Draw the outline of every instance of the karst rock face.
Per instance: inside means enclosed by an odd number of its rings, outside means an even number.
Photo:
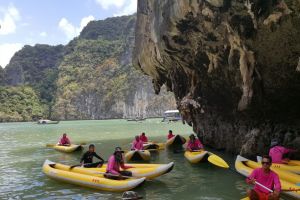
[[[176,97],[177,105],[185,122],[193,126],[195,131],[202,139],[205,144],[220,149],[225,149],[231,152],[250,156],[267,153],[271,139],[276,138],[283,144],[291,147],[300,148],[300,0],[139,0],[138,4],[135,49],[133,61],[134,65],[153,78],[153,84],[155,91],[159,93],[161,86],[165,84],[169,90],[173,91]]]

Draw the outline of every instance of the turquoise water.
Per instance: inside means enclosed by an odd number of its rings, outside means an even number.
[[[62,122],[57,125],[38,125],[34,123],[6,123],[0,124],[0,199],[106,199],[120,199],[122,193],[113,193],[94,190],[52,180],[45,176],[42,172],[42,165],[46,158],[53,161],[72,165],[78,163],[82,152],[79,152],[71,154],[61,153],[49,148],[44,147],[46,143],[56,143],[61,133],[67,132],[73,142],[83,142],[96,144],[96,152],[106,159],[111,155],[115,146],[121,146],[125,149],[129,149],[129,144],[134,136],[144,131],[151,140],[164,142],[166,137],[167,132],[170,128],[177,134],[187,135],[193,131],[190,127],[179,122],[169,124],[160,122],[161,119],[151,119],[144,122],[128,122],[124,120],[80,121],[70,121]],[[147,200],[169,199],[228,200],[239,199],[244,196],[247,187],[243,177],[230,171],[219,168],[207,163],[192,165],[184,158],[183,153],[176,153],[166,150],[161,152],[156,156],[152,157],[151,163],[166,163],[174,161],[175,165],[174,169],[169,173],[152,181],[148,181],[143,185],[135,190]],[[234,157],[220,152],[216,152],[232,165]]]

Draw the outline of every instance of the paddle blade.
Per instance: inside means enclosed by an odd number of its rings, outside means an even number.
[[[54,147],[56,145],[54,144],[46,144],[46,147]]]
[[[229,166],[223,159],[218,156],[214,154],[213,154],[209,156],[208,159],[209,162],[217,166],[224,168],[229,168]]]

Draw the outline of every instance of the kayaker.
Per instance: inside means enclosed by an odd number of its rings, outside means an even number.
[[[175,135],[174,136],[172,130],[169,130],[167,138],[170,139],[174,137]]]
[[[200,140],[196,138],[194,134],[191,134],[189,137],[190,139],[187,145],[187,150],[190,151],[195,151],[203,149],[203,145],[200,141]]]
[[[101,167],[103,165],[104,161],[104,159],[99,156],[95,151],[95,146],[94,144],[90,144],[89,146],[89,150],[85,153],[83,155],[80,161],[81,165],[87,168]],[[93,157],[99,158],[100,162],[93,163]]]
[[[141,136],[140,134],[140,139],[143,143],[147,143],[148,141],[148,139],[144,132],[142,132]]]
[[[275,200],[279,200],[279,197],[281,189],[281,184],[278,175],[270,169],[270,168],[272,164],[272,159],[270,156],[266,155],[262,157],[262,166],[263,167],[254,169],[250,175],[246,180],[246,182],[250,184],[255,184],[254,189],[248,191],[248,197],[252,200],[271,200],[269,199]],[[256,181],[261,184],[274,191],[275,192],[271,193],[267,190],[257,184],[256,185]]]
[[[135,136],[135,139],[132,143],[131,150],[143,150],[143,142],[141,141],[139,136]]]
[[[58,143],[58,145],[65,146],[70,146],[71,144],[70,139],[68,138],[66,133],[63,133],[63,135],[60,139]]]
[[[109,158],[106,170],[107,175],[106,173],[105,177],[112,179],[125,179],[121,177],[124,176],[132,176],[132,172],[128,171],[126,171],[126,169],[133,168],[132,166],[126,166],[124,163],[123,153],[124,153],[120,147],[116,147],[113,155]],[[122,171],[120,170],[123,169]]]
[[[287,164],[289,162],[289,158],[283,158],[285,153],[286,154],[296,152],[297,150],[286,148],[282,146],[280,146],[277,140],[272,140],[271,145],[271,147],[269,151],[269,157],[270,155],[274,163],[283,164]]]

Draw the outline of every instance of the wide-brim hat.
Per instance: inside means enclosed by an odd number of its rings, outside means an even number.
[[[127,191],[123,193],[122,196],[122,200],[132,200],[143,199],[143,197],[138,195],[139,194],[133,191]]]

